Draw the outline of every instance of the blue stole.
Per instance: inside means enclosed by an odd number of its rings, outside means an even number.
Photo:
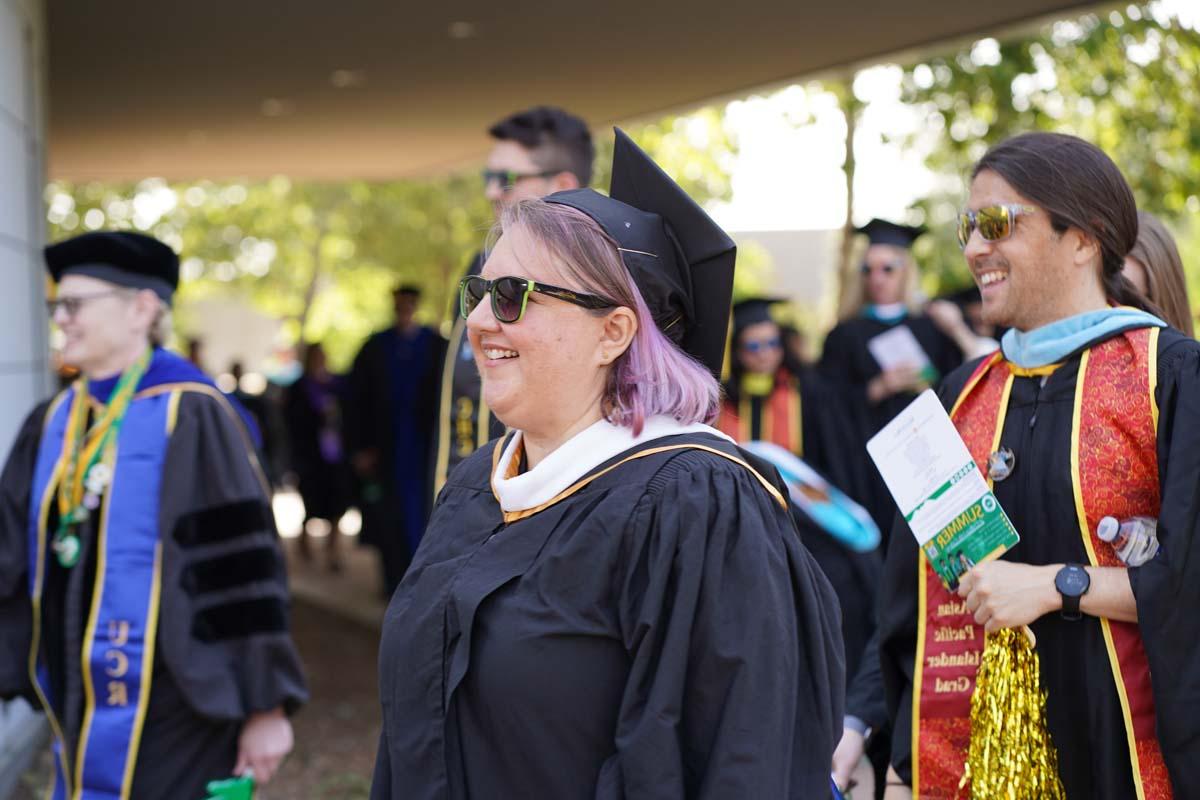
[[[114,473],[105,494],[99,524],[94,527],[95,581],[84,634],[82,655],[84,707],[76,753],[66,753],[62,722],[58,718],[62,698],[51,697],[50,675],[41,653],[41,600],[48,550],[47,523],[63,467],[65,428],[75,389],[68,389],[52,404],[47,416],[34,473],[28,524],[33,633],[29,664],[33,684],[56,736],[53,746],[56,776],[52,800],[127,800],[130,795],[137,753],[150,692],[158,618],[162,552],[158,522],[159,492],[168,442],[179,397],[178,390],[137,398],[130,404],[118,437]]]
[[[1131,307],[1111,307],[1064,318],[1027,332],[1011,329],[1002,336],[1001,347],[1005,359],[1027,370],[1049,365],[1059,361],[1101,338],[1117,332],[1139,327],[1167,327],[1167,323],[1151,314]]]

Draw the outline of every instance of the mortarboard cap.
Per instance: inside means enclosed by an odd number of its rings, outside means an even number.
[[[620,129],[616,129],[610,193],[607,197],[587,188],[555,193],[544,200],[572,207],[591,217],[619,246],[621,256],[661,332],[720,377],[728,327],[736,251],[735,243],[683,190]]]
[[[752,297],[740,301],[734,304],[732,309],[733,321],[733,335],[735,339],[746,327],[767,321],[779,323],[771,315],[770,311],[773,306],[787,302],[785,298],[771,297]]]
[[[177,254],[167,245],[153,237],[131,232],[91,232],[49,245],[43,250],[47,268],[56,284],[66,275],[84,275],[128,288],[152,290],[165,302],[169,303],[179,281],[179,260]]]
[[[854,228],[856,232],[867,236],[870,244],[882,244],[895,246],[910,249],[914,241],[926,232],[926,228],[922,226],[911,226],[901,225],[880,219],[874,218],[865,225]]]

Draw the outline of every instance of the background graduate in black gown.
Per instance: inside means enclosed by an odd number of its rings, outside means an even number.
[[[827,335],[819,364],[820,372],[843,391],[843,403],[857,414],[864,443],[913,400],[922,389],[934,383],[962,363],[963,355],[959,345],[939,328],[916,304],[919,274],[911,252],[912,243],[924,232],[923,228],[899,225],[876,218],[857,230],[869,239],[861,267],[861,290],[840,321]],[[923,373],[919,364],[901,363],[884,370],[870,350],[870,341],[899,327],[909,330],[923,352],[929,368]],[[859,464],[864,473],[861,480],[871,486],[871,496],[865,503],[886,539],[896,510],[878,474],[864,454]]]
[[[297,488],[304,505],[304,518],[298,542],[301,555],[307,562],[312,560],[312,546],[307,528],[309,520],[326,520],[330,527],[325,544],[328,569],[338,572],[341,567],[339,522],[353,501],[352,477],[345,448],[342,422],[345,393],[344,379],[329,372],[323,347],[319,342],[305,345],[302,357],[303,373],[284,393],[283,415],[288,435],[289,466],[297,477]]]
[[[476,797],[636,800],[644,798],[829,798],[829,762],[842,726],[843,658],[836,599],[797,535],[779,490],[729,440],[698,420],[715,418],[732,283],[734,243],[623,134],[617,133],[611,198],[585,189],[522,202],[505,215],[504,230],[481,275],[463,284],[463,306],[489,404],[515,432],[460,463],[442,491],[420,550],[387,611],[380,657],[383,730],[371,797],[417,800]]]
[[[47,265],[59,288],[51,313],[67,339],[62,357],[84,374],[72,387],[30,412],[8,457],[0,482],[0,697],[23,696],[46,709],[55,731],[56,779],[64,792],[82,787],[83,795],[161,800],[202,797],[205,783],[249,767],[265,782],[291,747],[290,714],[308,697],[300,664],[288,632],[288,597],[285,570],[263,477],[242,419],[207,377],[189,362],[158,347],[178,271],[178,258],[166,245],[136,233],[91,233],[46,248]],[[86,443],[110,429],[112,437],[92,463],[64,437],[73,410],[92,426]],[[63,474],[85,475],[83,500],[77,505]],[[143,722],[121,730],[136,709]],[[31,649],[38,679],[30,676]],[[59,500],[70,499],[66,515]]]
[[[395,319],[393,325],[372,335],[358,352],[347,379],[346,412],[343,416],[345,441],[359,486],[359,504],[363,516],[361,541],[380,550],[384,595],[389,596],[403,575],[423,533],[431,501],[428,467],[437,412],[438,372],[446,353],[446,340],[433,329],[419,324],[415,318],[421,291],[415,286],[398,286],[393,293]]]

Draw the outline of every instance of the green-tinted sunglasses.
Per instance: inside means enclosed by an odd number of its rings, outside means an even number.
[[[468,276],[459,282],[459,312],[464,321],[490,292],[492,312],[498,321],[505,323],[516,323],[524,316],[529,295],[535,292],[553,297],[588,309],[614,308],[617,304],[603,298],[514,276],[506,276],[490,281],[480,276]]]
[[[1019,215],[1037,212],[1037,207],[1018,204],[1002,204],[982,208],[977,211],[964,211],[958,215],[957,237],[961,248],[965,249],[974,230],[978,229],[983,239],[992,242],[1008,238],[1012,233]]]

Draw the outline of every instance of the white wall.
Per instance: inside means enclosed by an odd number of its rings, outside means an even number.
[[[40,253],[44,238],[42,188],[44,183],[45,49],[43,0],[0,0],[0,288],[0,459],[5,456],[22,419],[39,398],[46,396],[51,388],[47,362],[47,327],[43,304],[45,287]]]

